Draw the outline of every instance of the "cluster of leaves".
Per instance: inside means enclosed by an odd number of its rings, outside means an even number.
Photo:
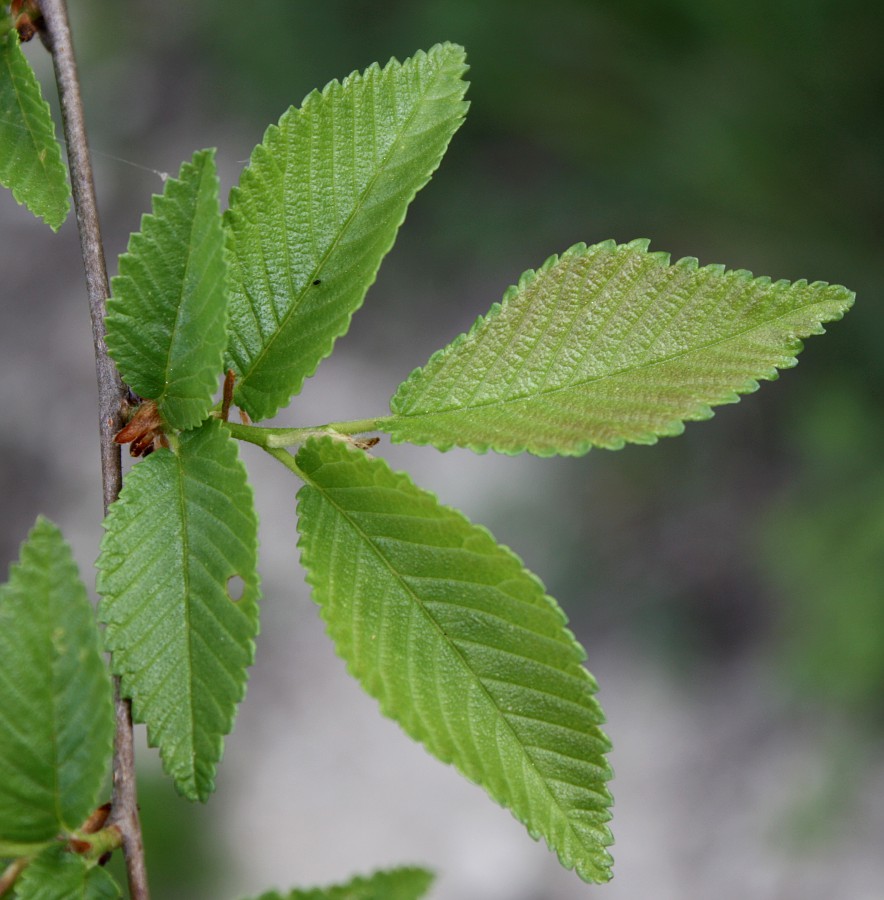
[[[245,686],[258,632],[257,518],[235,438],[261,445],[304,483],[297,495],[301,558],[330,635],[352,674],[406,732],[484,788],[589,882],[610,878],[609,745],[593,679],[559,606],[509,548],[366,451],[352,435],[379,430],[397,441],[498,452],[573,455],[674,434],[794,362],[802,339],[843,314],[853,297],[841,286],[776,282],[647,251],[647,243],[577,245],[521,277],[488,314],[399,385],[387,416],[296,430],[231,423],[214,399],[223,371],[235,373],[235,403],[254,423],[273,416],[301,390],[362,303],[417,191],[427,183],[466,112],[463,49],[448,44],[329,84],[267,129],[222,214],[213,150],[200,151],[168,182],[121,258],[108,305],[107,344],[125,381],[158,415],[163,443],[133,468],[107,518],[97,567],[103,640],[122,689],[180,793],[206,801]],[[115,896],[94,860],[105,848],[80,827],[96,800],[109,763],[111,736],[110,689],[86,595],[55,527],[40,521],[0,599],[0,639],[7,672],[26,673],[34,695],[5,679],[0,722],[0,856],[39,855],[20,883],[20,897],[44,866],[67,867],[90,886],[83,896]],[[428,874],[402,869],[325,892],[294,892],[293,897],[418,897],[428,888]],[[79,856],[59,851],[56,836],[84,841],[90,849]],[[75,659],[83,669],[74,680],[68,673]]]

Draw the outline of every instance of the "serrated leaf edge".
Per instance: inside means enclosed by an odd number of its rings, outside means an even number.
[[[780,371],[797,366],[797,357],[803,349],[803,338],[825,333],[824,324],[840,321],[855,301],[855,294],[842,285],[819,281],[778,279],[775,283],[767,276],[755,276],[747,269],[728,270],[723,264],[710,264],[700,267],[696,257],[684,257],[671,264],[671,255],[664,251],[647,251],[651,240],[640,238],[620,245],[610,239],[590,246],[582,242],[573,245],[562,253],[550,255],[538,269],[525,270],[516,284],[508,286],[500,302],[494,302],[486,314],[478,316],[469,330],[457,336],[449,344],[433,353],[424,365],[414,368],[396,390],[390,400],[391,417],[379,418],[377,429],[389,434],[392,442],[434,447],[444,453],[457,446],[482,454],[492,450],[511,457],[528,451],[539,457],[566,456],[583,456],[592,449],[621,450],[629,443],[653,445],[662,437],[678,436],[684,432],[686,422],[707,420],[715,415],[714,406],[738,403],[743,395],[758,391],[761,380],[777,380]],[[407,386],[420,378],[424,370],[452,353],[504,310],[514,298],[562,260],[570,256],[582,256],[605,249],[645,251],[650,260],[660,268],[681,267],[697,271],[728,272],[740,280],[774,288],[782,286],[840,290],[845,292],[843,308],[822,320],[816,325],[791,336],[791,358],[761,374],[747,377],[744,383],[733,390],[697,407],[689,416],[672,420],[659,431],[650,431],[640,437],[616,440],[603,445],[590,440],[583,441],[566,450],[528,448],[528,444],[498,450],[491,442],[447,442],[398,436],[395,429],[397,419],[419,419],[422,414],[401,414],[396,408],[397,402]],[[643,364],[608,373],[590,381],[601,381],[622,374],[667,363],[684,352]],[[530,398],[518,398],[487,404],[496,406],[521,402]],[[703,349],[710,344],[691,348],[690,353]]]
[[[211,177],[217,186],[220,182],[215,164],[216,148],[207,148],[195,152],[191,158],[182,163],[177,177],[167,179],[163,193],[154,193],[151,197],[151,212],[142,214],[138,231],[131,233],[126,251],[118,256],[118,274],[111,278],[111,296],[107,302],[106,323],[121,322],[135,318],[132,314],[126,312],[127,303],[116,294],[116,285],[134,279],[125,269],[143,253],[143,246],[151,246],[152,242],[144,234],[146,228],[153,228],[153,222],[159,223],[156,227],[161,228],[165,215],[163,211],[164,207],[174,207],[178,201],[170,195],[177,185],[185,188],[185,175],[196,169],[198,165],[204,169],[208,158],[212,168]],[[187,258],[184,277],[176,306],[175,320],[171,331],[162,380],[168,387],[172,354],[182,318],[182,292],[193,263],[193,257],[191,253]],[[119,343],[115,340],[112,323],[106,339],[109,354],[116,361],[116,355],[120,350],[137,352],[137,348],[125,339]],[[228,253],[225,235],[222,225],[221,235],[222,239],[221,251],[225,268],[229,267]],[[224,364],[224,345],[218,349],[216,385]],[[121,375],[126,382],[131,384],[129,366],[118,365]],[[163,414],[164,393],[159,397],[144,397],[157,402],[159,411]],[[188,431],[199,427],[206,417],[179,431]],[[206,416],[211,408],[211,390],[206,405]],[[205,175],[204,171],[200,176],[200,185]],[[223,313],[226,322],[227,312],[226,306]],[[192,235],[194,221],[190,225]]]
[[[401,866],[393,869],[379,869],[367,875],[358,875],[346,882],[338,884],[301,888],[294,888],[286,892],[280,891],[269,891],[259,896],[254,900],[300,900],[320,893],[328,900],[333,900],[334,895],[351,891],[357,888],[371,887],[373,882],[383,878],[395,878],[401,876],[424,876],[428,879],[426,887],[419,896],[423,896],[430,887],[435,879],[435,873],[423,867],[413,866]],[[341,900],[347,900],[345,894]]]
[[[78,593],[94,628],[94,639],[91,645],[79,645],[77,659],[82,662],[86,653],[95,653],[94,659],[100,667],[97,671],[103,674],[106,691],[104,698],[107,730],[105,746],[95,745],[92,749],[92,759],[103,751],[105,759],[105,771],[109,765],[112,753],[113,727],[112,695],[110,679],[100,654],[100,639],[86,587],[82,580],[72,549],[58,525],[42,514],[38,517],[21,545],[18,558],[10,564],[8,580],[0,586],[0,599],[14,580],[22,578],[28,581],[34,573],[42,578],[51,573],[34,568],[34,564],[45,550],[34,545],[36,541],[54,541],[61,545],[65,558],[54,557],[52,565],[63,566],[70,579],[66,588]],[[61,832],[68,833],[75,826],[66,821],[62,811],[63,801],[59,773],[63,764],[70,765],[70,759],[59,761],[57,744],[58,728],[53,729],[52,761],[54,816]],[[0,855],[21,856],[32,855],[53,843],[54,836],[47,835],[47,840],[32,842],[0,841]],[[50,661],[53,682],[58,683],[57,668],[62,657],[55,646],[55,635],[50,638],[55,652]],[[52,721],[57,724],[65,718],[59,714],[59,695],[54,693],[50,698],[53,710]],[[86,809],[96,801],[104,776],[99,776],[95,781],[92,799],[85,805]],[[91,737],[92,727],[88,729]]]
[[[60,145],[57,138],[54,120],[52,119],[50,106],[44,97],[38,80],[21,48],[18,34],[7,15],[1,14],[3,20],[0,25],[8,25],[8,33],[0,26],[0,40],[14,42],[21,57],[27,66],[30,77],[36,89],[39,104],[51,126],[51,139],[46,149],[46,156],[39,162],[43,171],[48,172],[49,166],[56,162],[64,174],[67,190],[65,196],[63,213],[58,221],[50,220],[46,213],[37,212],[23,194],[20,186],[3,185],[10,189],[17,204],[25,206],[38,218],[43,220],[54,232],[58,232],[70,212],[70,188],[67,178],[67,170],[64,164]],[[12,77],[11,71],[7,71],[4,77]],[[51,178],[47,175],[46,182],[51,184]]]
[[[518,565],[521,572],[539,587],[546,602],[560,618],[563,631],[579,654],[581,662],[588,658],[585,650],[567,624],[567,616],[561,606],[548,594],[540,578],[525,566],[522,558],[506,545],[499,543],[487,527],[470,521],[460,510],[441,504],[433,492],[417,486],[405,472],[394,471],[385,460],[378,459],[395,478],[397,486],[404,485],[428,497],[456,518],[487,536],[501,551]],[[613,834],[605,823],[611,819],[610,807],[613,803],[613,797],[606,785],[613,777],[613,771],[607,758],[601,776],[605,783],[601,793],[596,790],[591,791],[606,803],[607,810],[595,825],[600,837],[599,843],[592,850],[601,858],[590,867],[609,879],[613,860],[607,850],[614,842]],[[305,579],[313,591],[322,617],[328,628],[327,607],[319,598],[326,595],[326,581],[313,575],[306,544],[307,534],[302,530],[300,517],[298,524],[299,538],[297,545],[305,573]],[[542,836],[565,868],[574,870],[585,880],[599,881],[584,876],[575,860],[566,858],[561,850],[552,847],[547,838],[537,831],[509,805],[505,806],[490,794],[491,798],[509,811],[526,829],[536,841]],[[498,710],[506,728],[511,732],[514,742],[520,746],[524,743],[513,730],[500,707],[477,676],[477,680],[491,705]],[[412,590],[366,538],[365,541],[407,595],[413,596]],[[439,755],[431,754],[444,763],[452,766],[464,777],[486,790],[486,786],[464,772],[455,760]],[[586,847],[584,839],[576,833],[568,813],[560,809],[560,816],[567,826],[576,845]],[[550,797],[550,805],[560,808],[558,801],[549,790],[546,779],[541,772],[535,769],[536,778]],[[604,723],[603,710],[598,706],[601,717],[597,725],[607,753],[611,748],[610,740],[601,727]],[[443,637],[467,670],[473,671],[461,652],[443,632]],[[383,701],[372,694],[385,716],[399,723],[399,718],[390,712]],[[361,684],[361,680],[348,661],[338,653],[337,643],[332,639],[336,652],[344,662],[349,673]],[[597,689],[597,681],[582,664],[579,669],[586,675],[594,693]],[[353,455],[365,452],[344,442],[339,442]],[[313,489],[325,494],[323,490],[308,479],[304,482]],[[310,438],[308,443],[330,440],[334,438]],[[533,768],[537,766],[527,752],[523,754]],[[414,596],[417,607],[423,610],[423,603]],[[359,526],[351,521],[353,529],[361,533]],[[418,737],[410,736],[424,744],[423,736]],[[340,514],[350,521],[346,513],[338,508]],[[425,613],[428,619],[435,625],[432,617]]]
[[[261,596],[260,580],[255,569],[256,577],[254,595],[251,600],[256,610],[256,632],[248,641],[248,661],[244,670],[245,677],[233,702],[233,709],[225,720],[223,733],[209,735],[216,753],[211,765],[211,775],[204,791],[200,791],[196,783],[196,766],[190,776],[194,784],[192,792],[185,791],[172,771],[172,760],[168,759],[169,747],[162,747],[154,735],[155,728],[146,722],[140,712],[139,699],[133,696],[127,684],[130,677],[139,673],[138,669],[124,668],[116,662],[117,656],[105,638],[106,651],[111,654],[111,669],[121,680],[121,693],[131,701],[134,721],[145,725],[148,746],[159,751],[163,764],[163,769],[173,781],[178,791],[188,799],[206,801],[215,790],[215,781],[217,770],[223,756],[225,738],[232,733],[240,706],[245,698],[248,687],[248,668],[254,664],[256,653],[256,640],[260,630],[260,619],[257,618]],[[132,501],[122,493],[103,521],[102,526],[105,532],[101,542],[103,550],[111,524],[111,515],[119,503],[121,508]],[[250,507],[257,526],[257,516],[254,510],[254,492],[251,484],[246,477],[245,486],[251,501]],[[180,463],[176,463],[176,482],[180,485],[183,472]],[[234,442],[235,459],[245,474],[245,468]],[[107,595],[102,595],[99,605],[99,619],[104,622],[101,607]],[[100,577],[102,569],[100,555],[96,565]],[[156,453],[167,452],[178,458],[178,454],[171,450],[160,450]],[[196,721],[191,704],[190,717],[192,723]],[[255,553],[257,559],[258,543],[256,538]],[[188,645],[192,641],[188,633]],[[140,464],[150,461],[149,457]],[[191,735],[197,730],[192,727]]]
[[[319,103],[338,90],[343,90],[375,73],[383,75],[389,71],[402,68],[407,62],[429,59],[443,51],[459,51],[461,76],[470,68],[465,61],[465,52],[462,46],[450,42],[436,43],[429,51],[419,50],[403,63],[394,56],[382,68],[377,61],[364,70],[355,70],[342,80],[334,79],[328,82],[321,91],[315,89],[306,95],[300,107],[291,106],[284,112],[279,121],[267,127],[261,141],[254,149],[239,184],[231,188],[228,207],[223,218],[227,238],[226,248],[233,257],[231,229],[230,223],[239,216],[238,199],[242,190],[240,186],[250,179],[252,165],[267,157],[266,143],[277,137],[282,128],[283,119],[308,110],[308,104]],[[367,285],[362,299],[350,313],[340,329],[321,346],[321,353],[292,392],[286,391],[288,398],[277,405],[276,412],[299,393],[307,379],[313,377],[321,363],[331,354],[338,339],[348,332],[353,317],[364,303],[364,298],[376,280],[381,265],[398,237],[398,232],[405,220],[411,203],[440,167],[445,152],[427,173],[422,182],[411,191],[401,216],[396,224],[391,237],[382,250],[379,263]],[[305,282],[305,286],[279,321],[276,331],[256,356],[248,372],[242,373],[229,355],[225,354],[225,366],[237,371],[239,383],[244,383],[282,331],[285,324],[299,308],[311,284],[321,271],[336,242],[329,249]],[[469,102],[461,99],[462,109],[455,132],[466,116]],[[370,181],[363,194],[367,195],[379,176],[382,166]],[[356,208],[360,208],[364,202],[363,196]],[[464,91],[469,87],[469,82],[464,81]],[[242,290],[249,295],[248,289],[243,285]]]

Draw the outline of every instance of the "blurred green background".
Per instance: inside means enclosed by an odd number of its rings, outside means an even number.
[[[862,821],[856,809],[871,792],[881,810],[884,707],[884,425],[884,323],[880,265],[884,223],[884,6],[849,0],[751,0],[737,5],[685,0],[612,4],[589,0],[306,3],[295,0],[100,3],[72,0],[72,12],[111,264],[161,184],[152,170],[173,172],[198,147],[218,145],[222,175],[230,186],[266,126],[309,91],[351,71],[449,39],[465,45],[470,63],[470,113],[431,185],[420,195],[353,329],[319,373],[345,379],[334,398],[345,407],[354,394],[350,371],[378,373],[371,409],[331,407],[323,419],[378,413],[400,379],[485,311],[522,272],[578,241],[650,237],[653,248],[770,276],[843,283],[857,292],[856,308],[826,336],[811,339],[796,371],[654,448],[595,451],[583,460],[472,461],[423,449],[421,464],[398,447],[383,451],[393,462],[415,468],[446,502],[460,502],[523,556],[567,608],[603,688],[602,702],[617,707],[593,648],[630,647],[675,686],[733,684],[749,668],[769,714],[789,720],[822,751],[823,764],[783,825],[797,843],[829,847],[846,821],[863,822],[870,845],[884,841],[880,818]],[[9,516],[1,547],[10,560],[36,511],[20,483],[26,465],[4,441],[4,488],[22,498],[20,516]],[[472,509],[461,466],[480,484],[500,484]],[[681,873],[679,897],[706,897],[704,884]],[[834,895],[818,880],[801,890],[803,899]],[[295,423],[312,408],[307,400],[280,418]],[[74,248],[60,251],[66,270],[78,277]],[[788,888],[733,896],[798,897]],[[3,231],[22,224],[27,214],[10,210]],[[265,632],[278,614],[268,591]]]

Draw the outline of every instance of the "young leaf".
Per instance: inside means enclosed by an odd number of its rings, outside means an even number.
[[[670,265],[668,254],[648,252],[646,240],[618,246],[611,241],[588,247],[580,244],[523,276],[469,333],[459,337],[401,384],[391,401],[393,416],[378,423],[397,442],[429,443],[444,451],[456,445],[482,452],[582,455],[593,446],[616,449],[628,442],[654,443],[658,437],[680,434],[686,421],[711,417],[713,405],[733,402],[758,387],[758,379],[775,379],[778,369],[793,366],[802,347],[800,339],[823,331],[822,323],[841,318],[855,296],[844,287],[754,278],[747,271],[726,271],[720,266],[699,267],[693,258]]]
[[[99,561],[100,618],[106,623],[105,644],[112,653],[112,669],[121,677],[123,694],[132,698],[134,717],[147,724],[150,743],[159,747],[166,770],[183,796],[204,801],[214,788],[214,773],[222,752],[223,736],[231,731],[236,705],[245,694],[246,669],[252,662],[258,625],[257,524],[251,491],[234,443],[218,420],[209,420],[198,428],[182,434],[176,452],[160,449],[132,469],[106,520]],[[227,585],[238,576],[244,589],[238,600]]]
[[[444,762],[450,762],[515,814],[535,837],[542,835],[566,867],[574,867],[585,880],[604,881],[610,877],[609,843],[608,740],[599,727],[604,717],[594,695],[596,684],[581,664],[586,655],[565,625],[565,615],[511,551],[497,544],[487,530],[474,525],[383,463],[330,438],[312,439],[298,452],[297,463],[307,481],[298,496],[301,557],[330,634],[352,673],[381,705],[382,710]]]
[[[356,877],[345,885],[292,891],[284,894],[272,891],[261,895],[257,900],[418,900],[426,894],[433,881],[433,874],[420,868],[401,868],[384,872],[379,872],[367,877]]]
[[[30,863],[16,883],[16,900],[119,900],[123,895],[113,877],[103,868],[88,862],[81,856],[67,851],[62,846],[55,846],[46,849]]]
[[[266,133],[232,195],[225,218],[232,269],[230,365],[238,374],[236,401],[255,421],[270,417],[294,395],[349,326],[394,239],[412,198],[428,181],[465,114],[464,50],[444,43],[401,64],[394,60],[381,70],[377,65],[309,95],[300,109],[291,108]]]
[[[91,606],[70,551],[56,526],[40,517],[21,549],[20,562],[12,567],[8,583],[0,587],[0,809],[0,856],[9,851],[3,845],[22,845],[16,853],[78,828],[95,806],[108,769],[112,748],[114,725],[110,679],[99,649],[99,636]]]
[[[42,218],[54,231],[58,230],[68,214],[70,193],[67,176],[49,107],[43,98],[38,81],[20,46],[19,35],[7,16],[0,14],[0,183],[11,189],[16,201],[27,206],[35,216]]]
[[[155,400],[165,421],[174,429],[189,429],[199,424],[209,412],[222,368],[227,319],[227,274],[218,197],[219,186],[212,149],[196,153],[191,162],[182,165],[178,179],[167,179],[163,195],[153,197],[153,213],[143,216],[141,232],[131,235],[127,252],[119,258],[120,274],[112,279],[112,298],[108,301],[107,345],[125,381],[142,397]]]

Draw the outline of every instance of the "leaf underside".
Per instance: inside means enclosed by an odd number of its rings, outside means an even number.
[[[757,389],[759,379],[776,379],[778,369],[793,366],[803,338],[823,331],[822,323],[839,319],[854,300],[846,288],[819,283],[772,281],[714,265],[701,268],[690,257],[670,265],[667,254],[647,252],[648,241],[639,240],[620,246],[610,241],[592,246],[576,245],[559,257],[551,257],[539,270],[526,272],[489,314],[403,381],[391,401],[392,416],[378,425],[396,441],[429,444],[444,450],[456,445],[481,452],[581,455],[594,446],[617,450],[627,442],[648,444],[683,431],[685,421],[709,418],[715,405],[736,402],[741,394]]]
[[[266,133],[232,194],[225,220],[231,259],[231,330],[227,364],[238,374],[236,401],[256,421],[270,417],[293,397],[350,324],[394,239],[412,198],[428,181],[465,113],[464,50],[444,43],[401,64],[394,60],[382,69],[376,65],[309,95],[300,109],[291,108]]]
[[[298,496],[300,547],[309,582],[338,651],[367,692],[379,700],[382,710],[444,762],[450,762],[516,815],[534,837],[543,836],[565,865],[590,882],[609,879],[609,845],[608,740],[599,727],[604,717],[594,695],[597,685],[582,664],[585,654],[566,626],[565,615],[513,553],[496,543],[488,531],[472,524],[381,462],[330,438],[312,439],[298,452],[297,463],[307,481]]]
[[[140,396],[156,401],[162,417],[174,429],[189,429],[199,424],[208,414],[221,372],[227,333],[227,277],[218,197],[219,189],[213,150],[197,151],[191,162],[183,164],[178,179],[167,179],[163,195],[153,196],[153,213],[142,217],[141,231],[131,235],[127,252],[119,257],[119,273],[112,281],[113,297],[108,301],[107,346],[124,379]]]
[[[123,694],[132,698],[134,717],[147,725],[150,744],[159,747],[166,771],[186,798],[205,800],[214,788],[214,771],[222,753],[222,739],[232,728],[237,704],[243,697],[258,627],[257,524],[251,492],[234,443],[220,423],[214,419],[181,436],[177,452],[158,450],[130,471],[119,499],[107,516],[99,561],[100,618],[106,623],[105,644],[112,653],[112,669],[121,677]],[[237,601],[228,592],[228,579],[240,577],[244,590]]]
[[[120,889],[110,874],[104,868],[88,863],[82,856],[66,851],[65,847],[55,846],[47,849],[30,862],[17,882],[15,896],[16,900],[119,900],[122,896]]]
[[[67,217],[70,206],[70,191],[67,176],[49,107],[42,95],[39,83],[21,48],[18,34],[7,18],[0,15],[0,26],[9,26],[9,30],[0,36],[0,183],[11,189],[16,201],[27,206],[35,216],[42,218],[56,232]]]
[[[434,875],[423,869],[409,867],[380,872],[367,877],[357,877],[345,884],[323,888],[297,889],[287,893],[281,893],[273,891],[263,894],[256,900],[418,900],[426,894],[432,883]]]
[[[19,563],[12,567],[9,582],[0,588],[0,814],[0,856],[4,844],[40,844],[79,827],[93,809],[105,779],[111,755],[114,725],[110,677],[101,655],[93,611],[70,550],[56,526],[41,517],[22,547]]]

